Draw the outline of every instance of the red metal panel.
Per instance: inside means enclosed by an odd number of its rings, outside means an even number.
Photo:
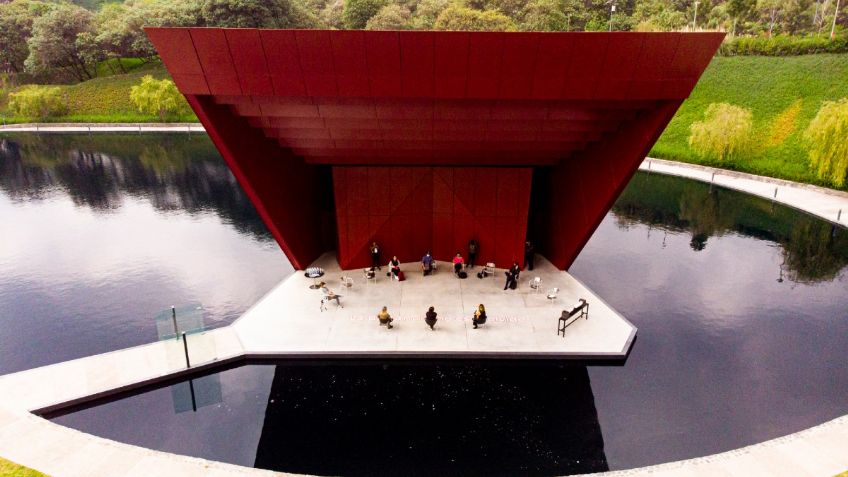
[[[172,76],[177,75],[181,76],[204,75],[188,29],[176,28],[160,28],[148,27],[144,30],[155,47],[165,65]]]
[[[391,172],[390,168],[380,167],[368,167],[368,210],[370,215],[388,215],[390,212],[390,203],[396,200],[398,192],[393,191],[393,186],[391,182]]]
[[[599,99],[627,99],[630,88],[630,81],[632,77],[642,50],[644,39],[648,34],[644,33],[634,33],[627,35],[618,35],[610,36],[607,52],[595,92],[595,97]]]
[[[402,95],[406,97],[419,98],[428,98],[433,96],[434,60],[434,36],[432,32],[400,32],[399,36],[401,51],[400,55]]]
[[[542,35],[539,40],[538,53],[533,78],[532,97],[538,99],[556,99],[561,97],[571,60],[574,35]]]
[[[334,63],[337,82],[338,94],[343,97],[369,97],[369,91],[365,44],[363,31],[336,31],[331,37]]]
[[[193,28],[189,30],[211,93],[213,94],[238,95],[242,93],[229,50],[224,31],[220,29]]]
[[[535,33],[529,34],[505,36],[503,46],[502,58],[499,77],[499,97],[505,99],[521,99],[530,97],[533,86],[535,66],[540,35]]]
[[[225,34],[237,73],[242,92],[247,95],[273,95],[273,87],[268,70],[262,43],[258,30],[248,29],[225,29]]]
[[[329,32],[318,30],[296,30],[295,35],[303,78],[308,96],[336,96],[337,92],[335,72],[332,50],[332,44],[330,40]]]
[[[571,60],[564,86],[562,97],[570,99],[579,99],[583,100],[592,98],[598,77],[605,58],[609,39],[609,35],[589,34],[591,35],[578,35],[574,37]]]
[[[446,215],[438,214],[433,216],[433,253],[436,258],[442,260],[449,260],[454,256],[457,251],[454,246],[453,236],[454,234],[453,230],[454,222],[452,215]]]
[[[172,77],[177,88],[185,95],[206,95],[211,94],[204,75],[184,74],[174,74]]]
[[[400,49],[397,32],[385,31],[374,31],[365,36],[366,55],[368,67],[370,89],[372,97],[396,97],[401,95],[400,74]]]
[[[475,197],[476,217],[496,216],[496,196],[497,178],[498,174],[496,170],[485,168],[479,168],[475,184]]]
[[[468,64],[469,34],[464,32],[444,32],[433,36],[435,36],[435,58],[434,69],[435,83],[434,96],[441,98],[463,98],[466,94],[466,80]]]
[[[466,96],[470,98],[498,98],[499,76],[501,69],[501,61],[503,50],[504,35],[490,32],[482,32],[469,36],[469,52],[467,86]]]
[[[501,217],[513,217],[518,215],[517,208],[518,195],[520,184],[520,178],[516,175],[516,171],[512,169],[497,169],[497,176],[496,207],[495,215]]]
[[[270,73],[276,96],[286,97],[291,96],[305,96],[306,92],[294,32],[290,30],[259,30],[267,60],[268,69]]]

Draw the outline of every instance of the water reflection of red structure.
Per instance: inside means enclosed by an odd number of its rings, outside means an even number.
[[[172,75],[279,244],[297,268],[302,268],[324,251],[336,248],[342,268],[366,265],[368,244],[375,239],[403,261],[415,261],[429,248],[440,259],[447,259],[474,237],[481,244],[479,260],[505,264],[514,259],[521,262],[524,238],[532,238],[541,252],[561,269],[571,264],[683,100],[688,96],[722,39],[722,33],[536,33],[398,32],[189,28],[151,28],[146,30]]]

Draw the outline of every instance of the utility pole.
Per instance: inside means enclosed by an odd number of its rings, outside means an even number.
[[[693,31],[696,31],[697,19],[697,14],[698,6],[700,3],[699,1],[695,1],[694,6],[693,27]]]
[[[831,32],[830,36],[832,41],[835,37],[835,28],[836,22],[839,12],[839,10],[840,0],[837,0],[836,5],[836,9],[834,15]]]
[[[613,14],[616,10],[616,5],[613,3],[611,6],[610,16],[609,25],[609,30],[611,33],[612,29]]]

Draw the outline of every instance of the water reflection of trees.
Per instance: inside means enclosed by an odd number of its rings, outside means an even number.
[[[32,135],[26,134],[0,140],[0,188],[14,200],[23,201],[42,200],[54,194],[65,194],[76,204],[102,213],[119,208],[127,196],[147,199],[158,211],[183,210],[190,213],[213,212],[231,223],[240,231],[262,239],[270,239],[270,235],[235,179],[206,136],[169,135],[143,136],[128,134],[90,135]]]
[[[692,234],[691,247],[696,251],[704,250],[710,237],[733,233],[773,242],[780,246],[788,279],[797,282],[812,283],[834,279],[848,264],[848,230],[764,199],[680,178],[639,173],[632,181],[612,209],[618,227],[626,228],[636,224],[644,224],[669,231]]]

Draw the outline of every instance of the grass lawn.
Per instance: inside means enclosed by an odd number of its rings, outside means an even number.
[[[130,64],[135,67],[130,73],[99,77],[79,84],[59,86],[67,94],[69,110],[67,115],[51,118],[50,122],[159,122],[158,116],[140,114],[129,100],[130,87],[140,83],[142,76],[151,75],[156,79],[169,78],[168,73],[160,63],[143,65]],[[15,92],[16,88],[9,91],[0,91],[0,115],[4,115],[8,123],[37,122],[34,118],[15,117],[8,109],[7,92]],[[197,120],[192,112],[178,119],[183,122],[196,122]],[[101,64],[98,69],[107,68]]]
[[[7,460],[0,458],[0,477],[46,477],[46,474],[15,464]]]
[[[848,54],[823,54],[791,57],[715,57],[690,96],[684,103],[651,152],[654,157],[704,164],[797,181],[819,183],[809,169],[806,149],[802,137],[804,131],[824,100],[834,100],[848,96]],[[726,102],[748,108],[753,112],[755,146],[753,151],[743,159],[719,163],[701,157],[688,147],[689,127],[695,121],[702,120],[708,104]]]

